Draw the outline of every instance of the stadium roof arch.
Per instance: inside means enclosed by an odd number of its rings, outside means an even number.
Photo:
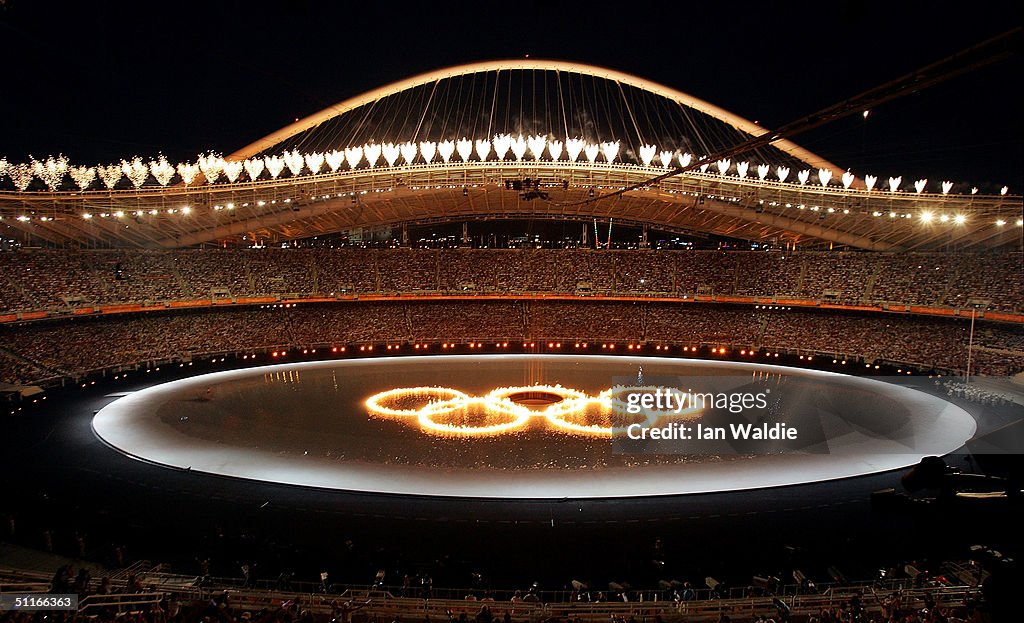
[[[1020,244],[1021,196],[942,193],[882,184],[875,188],[847,180],[840,167],[784,138],[773,145],[807,168],[790,178],[753,171],[758,163],[707,163],[701,170],[650,183],[673,166],[633,154],[630,159],[549,157],[509,157],[413,158],[320,171],[225,182],[124,185],[101,189],[0,191],[0,223],[9,232],[46,243],[171,248],[230,240],[283,241],[377,226],[491,219],[614,220],[669,231],[795,244],[820,243],[877,251],[929,250],[939,248],[986,249]],[[425,73],[381,87],[337,103],[251,143],[222,160],[237,163],[259,159],[287,141],[336,118],[413,89],[467,75],[497,72],[532,71],[578,74],[638,89],[711,117],[748,136],[760,136],[769,130],[685,92],[619,71],[564,61],[516,59],[467,64]],[[561,152],[564,137],[549,139]],[[661,152],[680,156],[679,150]]]

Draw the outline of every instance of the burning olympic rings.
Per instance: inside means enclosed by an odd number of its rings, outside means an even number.
[[[499,387],[482,396],[472,396],[456,389],[444,387],[421,387],[397,388],[377,393],[366,400],[364,404],[371,416],[407,420],[415,419],[423,431],[431,434],[455,436],[494,436],[525,428],[532,420],[538,419],[560,431],[579,436],[610,437],[630,424],[641,423],[652,425],[665,418],[675,421],[687,421],[699,418],[701,409],[693,408],[677,411],[647,410],[641,415],[626,415],[624,393],[654,391],[655,387],[618,387],[605,390],[595,395],[559,385],[534,385],[514,387]],[[479,424],[458,423],[457,418],[474,412],[484,421]],[[581,423],[596,416],[599,420],[612,421],[621,426]]]

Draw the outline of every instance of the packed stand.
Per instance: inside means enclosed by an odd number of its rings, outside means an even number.
[[[0,252],[0,312],[63,309],[82,306],[153,301],[202,300],[232,297],[314,296],[325,297],[364,293],[515,293],[608,294],[691,297],[696,296],[794,297],[826,302],[914,304],[1016,311],[1024,310],[1024,254],[990,255],[843,252],[685,251],[561,249],[500,250],[496,249],[343,249],[194,249],[169,251],[83,250],[21,250]]]
[[[194,310],[0,324],[0,337],[8,363],[0,365],[3,382],[23,382],[60,375],[76,376],[87,371],[225,353],[251,353],[280,349],[367,343],[502,341],[506,340],[617,341],[824,353],[844,357],[905,363],[925,369],[963,370],[966,364],[971,325],[969,320],[906,315],[687,303],[575,301],[472,301],[346,302],[315,304],[280,304],[226,309]],[[1010,375],[1024,370],[1024,327],[1005,323],[976,322],[972,352],[973,372],[990,375]]]

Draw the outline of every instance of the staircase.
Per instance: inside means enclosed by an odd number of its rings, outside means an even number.
[[[67,372],[53,368],[31,358],[22,355],[3,346],[0,346],[0,356],[4,356],[23,365],[28,365],[43,371],[52,376],[66,376]]]
[[[173,261],[171,257],[167,255],[164,256],[164,261],[167,266],[169,271],[179,286],[186,298],[194,298],[195,294],[190,286],[184,278],[178,269],[177,263]]]
[[[865,289],[861,297],[864,300],[873,300],[873,289],[882,269],[882,265],[879,265],[874,267],[871,274],[868,277],[865,282]]]

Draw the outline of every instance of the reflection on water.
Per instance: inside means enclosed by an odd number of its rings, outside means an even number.
[[[693,456],[681,454],[616,454],[604,429],[611,426],[610,408],[614,378],[638,378],[638,365],[627,358],[563,357],[491,357],[386,359],[339,362],[333,366],[296,369],[253,370],[251,374],[205,387],[199,392],[184,389],[164,402],[156,413],[164,424],[186,435],[236,447],[255,448],[293,456],[329,457],[337,461],[467,468],[526,469],[579,469],[728,460],[744,456],[733,449]],[[773,400],[765,417],[795,421],[824,407],[842,415],[866,401],[849,387],[844,396],[821,390],[821,381],[772,372],[708,366],[696,361],[643,361],[643,378],[714,376],[734,392],[771,387]],[[379,410],[367,409],[366,400],[383,391],[385,398],[374,403]],[[485,429],[487,434],[465,434],[466,429]],[[397,388],[421,388],[408,392],[387,394]],[[698,414],[714,420],[715,412]]]

